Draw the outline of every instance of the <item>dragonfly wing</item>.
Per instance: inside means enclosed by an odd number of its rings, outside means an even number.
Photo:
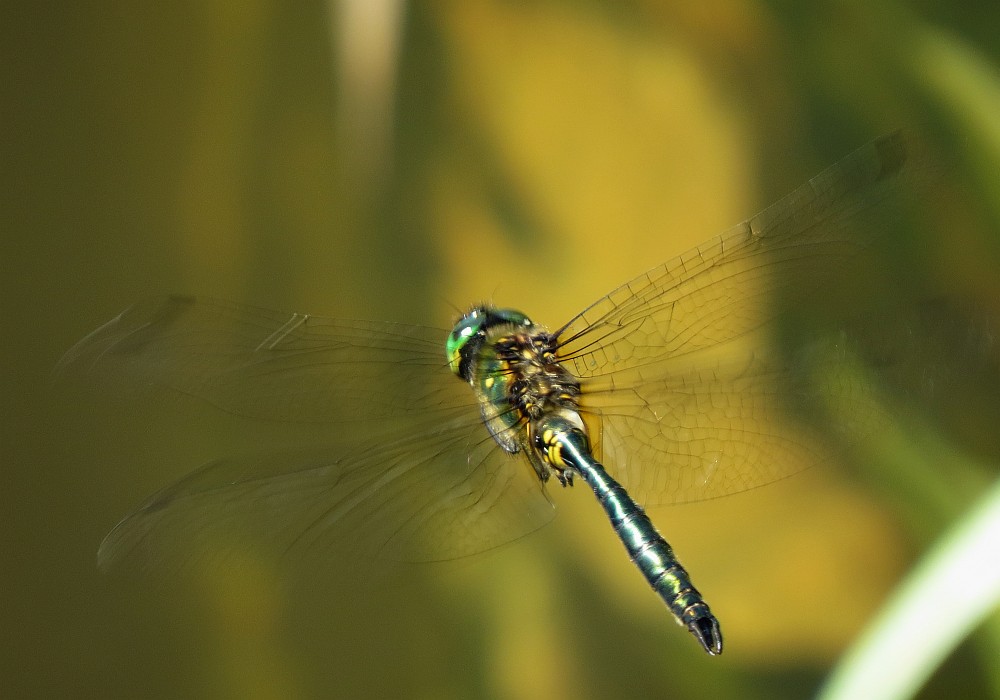
[[[124,377],[135,386],[158,386],[203,399],[229,412],[246,417],[310,423],[323,423],[393,417],[420,411],[431,415],[456,405],[475,405],[468,391],[448,370],[444,352],[445,331],[401,324],[341,320],[261,309],[217,300],[174,296],[155,299],[132,307],[78,343],[62,359],[56,372],[105,376],[120,384]]]
[[[271,311],[221,301],[173,296],[133,307],[77,344],[63,359],[57,371],[98,376],[118,385],[161,388],[202,399],[226,411],[249,418],[324,425],[316,433],[321,448],[213,462],[157,494],[121,522],[102,544],[99,557],[104,566],[126,558],[173,557],[176,562],[247,545],[276,556],[313,552],[365,559],[448,559],[490,549],[534,530],[552,518],[552,509],[525,459],[500,450],[481,422],[475,396],[448,369],[444,351],[445,331],[390,323],[347,321]]]
[[[768,483],[805,468],[824,458],[819,439],[791,414],[815,388],[808,381],[818,366],[805,361],[816,347],[790,357],[775,344],[776,322],[782,312],[778,300],[813,293],[870,247],[893,223],[900,210],[923,192],[932,170],[912,140],[899,133],[878,139],[848,156],[763,212],[700,247],[633,280],[592,305],[559,331],[560,357],[582,381],[584,406],[600,416],[600,447],[609,466],[640,501],[649,504],[698,500],[741,491]],[[853,402],[860,417],[858,430],[878,423],[865,401],[865,389],[835,363],[844,353],[833,338],[822,353],[829,381],[820,384],[844,401]]]
[[[725,342],[761,328],[779,314],[773,302],[780,293],[820,288],[838,267],[848,263],[891,227],[898,210],[887,205],[887,200],[914,199],[928,176],[928,168],[916,144],[899,132],[862,147],[767,209],[699,247],[632,280],[590,306],[559,331],[560,357],[581,378],[594,377],[664,360]]]
[[[339,567],[348,559],[353,566],[395,561],[426,561],[456,558],[488,550],[534,531],[553,518],[553,509],[524,458],[500,450],[473,413],[472,421],[465,413],[448,416],[431,429],[416,434],[411,431],[362,443],[347,451],[338,448],[215,461],[155,495],[127,517],[107,536],[98,553],[102,566],[109,567],[122,560],[163,560],[177,566],[198,558],[247,548],[267,556],[308,559],[311,565]]]
[[[584,394],[584,409],[600,414],[600,430],[596,439],[604,458],[637,501],[649,505],[696,501],[741,492],[788,476],[829,458],[832,435],[851,441],[874,430],[887,418],[873,399],[873,387],[858,376],[857,367],[848,361],[848,348],[830,337],[802,349],[794,356],[748,348],[746,342],[731,342],[691,353],[672,365],[668,374],[627,386],[593,380],[593,391]],[[849,420],[823,423],[820,430],[812,412],[818,406],[838,407],[838,415],[849,416]]]

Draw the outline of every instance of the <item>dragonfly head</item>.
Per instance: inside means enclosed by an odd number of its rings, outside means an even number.
[[[485,305],[475,307],[460,318],[449,335],[446,344],[446,349],[449,366],[456,375],[468,381],[472,361],[485,341],[488,331],[499,326],[518,327],[530,327],[534,324],[524,313],[510,309],[499,309]]]

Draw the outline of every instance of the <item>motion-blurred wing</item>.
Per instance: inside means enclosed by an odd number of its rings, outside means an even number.
[[[321,450],[215,461],[158,493],[122,521],[104,540],[98,558],[104,568],[123,560],[185,564],[196,558],[248,550],[258,555],[304,559],[318,568],[377,566],[384,561],[425,561],[455,558],[487,550],[530,533],[550,520],[554,511],[525,460],[499,450],[474,413],[472,417],[463,414],[445,415],[435,428],[424,432],[389,435],[360,445],[345,454]]]
[[[57,371],[86,372],[123,385],[159,385],[203,399],[236,415],[273,420],[320,423],[420,415],[434,421],[436,412],[458,405],[475,405],[470,392],[449,372],[444,354],[445,331],[390,323],[338,320],[302,314],[278,312],[209,299],[173,296],[135,305],[82,340],[64,356]]]

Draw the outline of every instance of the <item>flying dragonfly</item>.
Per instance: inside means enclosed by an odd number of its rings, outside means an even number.
[[[864,390],[849,373],[816,389],[806,363],[778,349],[773,340],[783,313],[774,299],[820,291],[874,244],[892,215],[891,200],[906,196],[922,171],[911,138],[896,132],[865,145],[753,218],[615,289],[559,327],[545,327],[520,311],[480,304],[466,312],[450,331],[395,323],[343,320],[265,310],[214,300],[175,296],[132,307],[76,344],[62,360],[61,369],[124,376],[207,401],[226,412],[250,418],[316,425],[337,438],[331,446],[283,454],[214,461],[151,497],[117,524],[99,548],[102,568],[135,557],[155,558],[161,549],[193,547],[215,529],[230,528],[277,554],[314,553],[387,560],[430,561],[468,556],[520,538],[549,522],[555,513],[545,487],[581,482],[594,492],[630,558],[679,623],[713,656],[724,649],[720,623],[643,507],[701,500],[752,489],[806,468],[823,459],[817,438],[795,420],[796,398],[828,391],[849,405]]]

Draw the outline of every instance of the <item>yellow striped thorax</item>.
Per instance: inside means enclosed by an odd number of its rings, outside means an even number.
[[[482,306],[474,309],[460,319],[448,339],[447,350],[451,370],[471,386],[479,402],[483,421],[496,442],[507,452],[526,452],[540,479],[546,480],[554,468],[560,475],[564,470],[561,464],[551,463],[547,458],[549,448],[538,443],[536,426],[547,425],[557,416],[563,416],[561,424],[574,421],[585,434],[579,412],[580,382],[561,365],[557,356],[558,341],[555,335],[534,324],[521,312]]]

